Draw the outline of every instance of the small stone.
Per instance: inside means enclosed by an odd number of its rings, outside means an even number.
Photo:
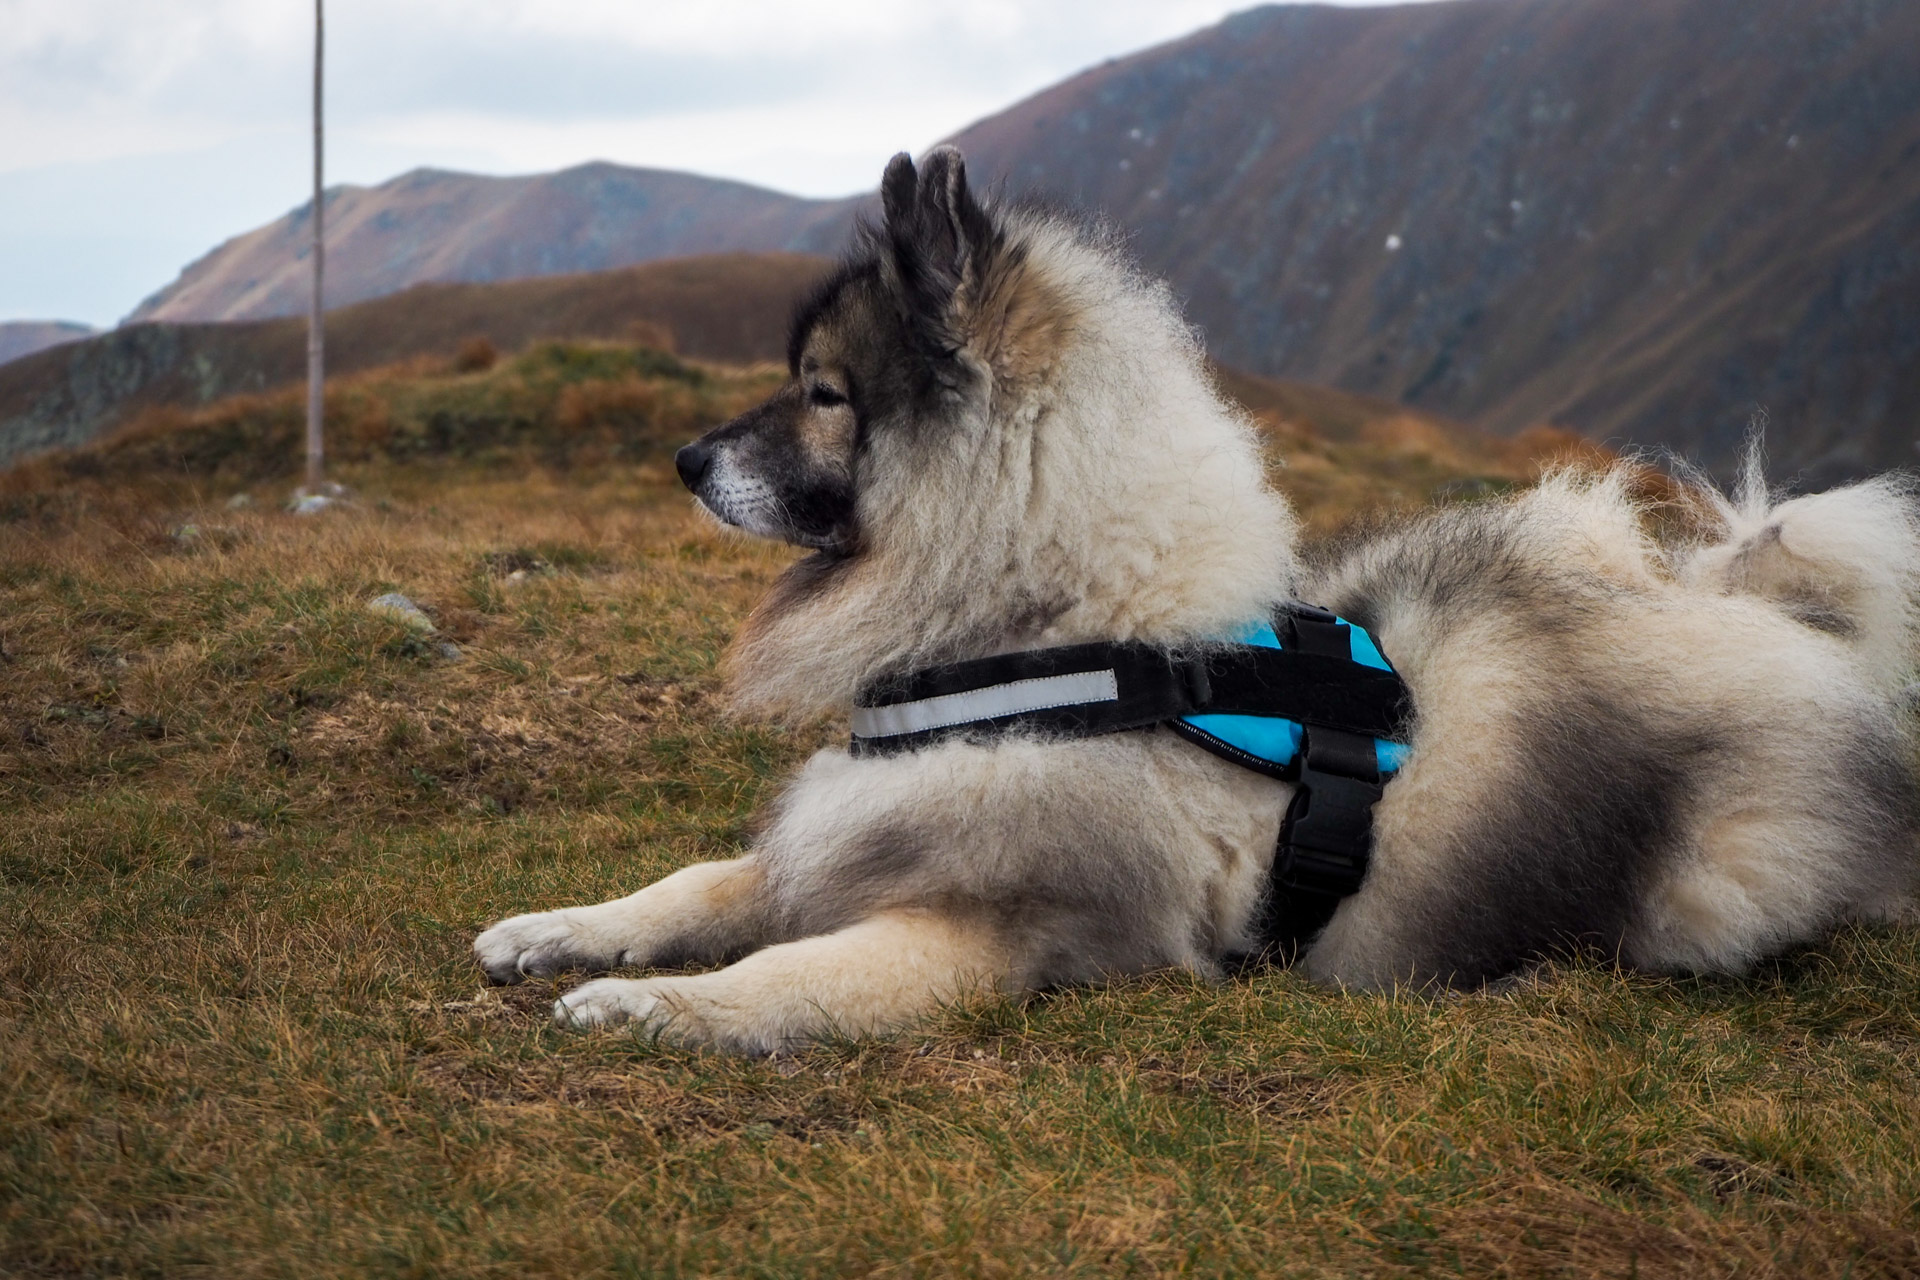
[[[322,483],[316,488],[311,490],[303,486],[295,490],[287,508],[292,513],[298,515],[312,515],[336,508],[351,505],[351,492],[344,486],[331,481]]]
[[[368,602],[367,608],[371,612],[383,614],[417,631],[430,634],[437,630],[429,616],[415,603],[400,593],[386,593]]]
[[[234,495],[228,499],[226,506],[228,510],[237,511],[251,508],[254,504],[254,499],[250,493],[242,492]]]

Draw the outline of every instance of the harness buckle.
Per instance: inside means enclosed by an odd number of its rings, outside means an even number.
[[[1343,899],[1357,892],[1369,868],[1374,808],[1385,791],[1373,759],[1372,739],[1309,725],[1303,738],[1296,790],[1283,823],[1274,872],[1276,883],[1292,891]]]

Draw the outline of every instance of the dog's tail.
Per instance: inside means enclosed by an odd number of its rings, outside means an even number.
[[[1912,705],[1920,693],[1914,683],[1920,659],[1920,484],[1903,475],[1887,475],[1847,487],[1781,501],[1766,486],[1763,454],[1757,439],[1749,448],[1740,482],[1731,499],[1709,488],[1709,498],[1725,530],[1723,537],[1693,548],[1682,560],[1683,574],[1711,589],[1756,595],[1772,601],[1803,623],[1848,640],[1873,683]]]

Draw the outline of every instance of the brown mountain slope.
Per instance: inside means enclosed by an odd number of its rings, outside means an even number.
[[[503,178],[420,169],[375,187],[338,186],[327,193],[327,300],[330,308],[381,296],[424,281],[483,282],[600,270],[664,258],[726,251],[830,248],[844,224],[844,202],[804,200],[736,182],[598,163],[543,175]],[[127,322],[248,320],[299,314],[308,306],[311,202],[273,223],[230,240],[188,267],[179,278],[141,304]]]
[[[328,313],[329,373],[342,375],[419,356],[448,356],[469,339],[483,338],[497,350],[513,351],[539,339],[641,337],[690,357],[742,364],[783,357],[786,321],[796,299],[826,270],[826,260],[797,254],[729,254],[667,261],[607,272],[496,283],[426,285]],[[97,437],[144,407],[202,405],[227,395],[266,390],[305,377],[305,322],[297,318],[227,324],[138,324],[0,366],[0,462],[50,447],[75,445]]]
[[[1403,400],[1506,430],[1549,419],[1603,438],[1672,445],[1726,463],[1757,408],[1771,411],[1770,444],[1786,464],[1832,474],[1916,461],[1912,430],[1920,420],[1920,5],[1907,0],[1462,0],[1370,10],[1292,5],[1251,10],[1190,38],[1085,73],[957,136],[979,170],[1107,212],[1131,233],[1146,264],[1170,275],[1222,360]]]

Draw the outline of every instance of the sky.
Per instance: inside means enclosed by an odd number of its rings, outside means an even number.
[[[806,196],[839,196],[869,188],[891,153],[921,149],[1081,69],[1184,34],[1249,5],[1215,0],[327,0],[327,183],[375,184],[420,165],[502,175],[550,170],[597,159],[735,178]],[[310,188],[312,0],[0,0],[0,319],[68,319],[108,327],[219,242],[277,217],[305,200]]]

